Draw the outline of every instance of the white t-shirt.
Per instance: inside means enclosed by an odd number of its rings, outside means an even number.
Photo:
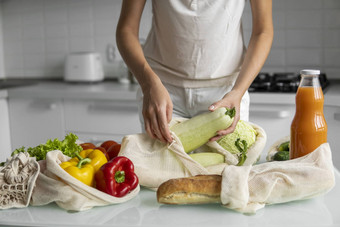
[[[246,0],[152,0],[153,16],[152,27],[144,46],[144,53],[147,60],[151,67],[163,82],[182,87],[203,87],[220,86],[235,81],[244,57],[245,49],[241,24],[241,19]]]

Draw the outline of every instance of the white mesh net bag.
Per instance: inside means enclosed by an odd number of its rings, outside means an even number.
[[[33,189],[35,185],[35,182],[39,173],[40,169],[38,162],[34,158],[30,157],[28,153],[23,153],[21,152],[8,159],[3,167],[0,167],[0,209],[16,208],[27,207],[29,204]]]

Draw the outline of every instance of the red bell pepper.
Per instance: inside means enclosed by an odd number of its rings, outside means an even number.
[[[109,194],[116,197],[123,197],[138,186],[138,178],[134,171],[134,166],[131,160],[124,156],[120,156],[110,160],[110,161],[105,164],[96,172],[95,176],[96,188],[101,191]]]

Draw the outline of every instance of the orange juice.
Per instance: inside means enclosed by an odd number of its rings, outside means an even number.
[[[310,75],[306,76],[302,75],[302,78],[296,96],[296,112],[293,120],[291,125],[290,146],[290,159],[298,158],[307,154],[313,151],[323,143],[327,142],[327,125],[324,117],[323,110],[324,98],[323,94],[322,89],[319,82],[318,75]]]

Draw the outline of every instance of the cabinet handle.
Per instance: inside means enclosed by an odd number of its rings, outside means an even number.
[[[334,118],[336,121],[340,121],[340,113],[334,113]]]
[[[290,117],[291,115],[290,111],[284,110],[279,111],[275,110],[250,110],[250,115],[254,115],[263,117],[264,118],[281,118],[281,119]]]
[[[116,111],[122,112],[127,111],[131,111],[135,112],[139,110],[138,109],[137,105],[126,104],[120,103],[116,103],[111,105],[107,104],[90,104],[88,107],[89,110],[92,111],[102,111],[100,112],[107,111],[111,112],[113,111],[118,112]]]
[[[39,101],[37,102],[33,102],[31,106],[34,108],[43,109],[51,110],[55,110],[58,106],[58,104],[54,102],[47,102]]]

